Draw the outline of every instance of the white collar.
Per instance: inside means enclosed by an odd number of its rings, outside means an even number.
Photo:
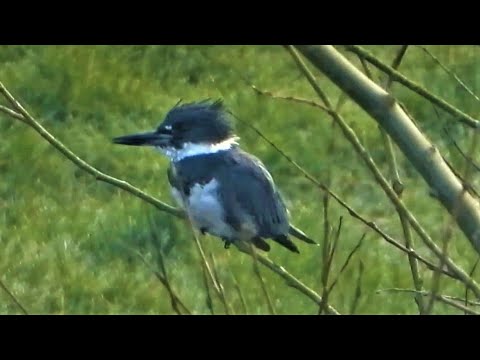
[[[201,143],[195,143],[187,142],[179,149],[172,147],[157,147],[155,148],[169,158],[172,162],[177,162],[186,158],[201,155],[211,154],[231,149],[233,145],[239,144],[237,143],[238,137],[233,137],[228,139],[221,142],[215,144]]]

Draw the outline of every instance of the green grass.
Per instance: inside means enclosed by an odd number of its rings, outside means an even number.
[[[118,147],[111,143],[112,137],[155,127],[167,112],[180,98],[186,101],[222,97],[229,108],[242,119],[250,121],[308,171],[323,181],[328,168],[333,172],[332,189],[362,214],[403,243],[402,231],[394,209],[348,142],[336,131],[336,152],[328,153],[328,144],[332,136],[331,121],[325,114],[307,106],[258,96],[243,82],[245,77],[260,88],[290,95],[315,99],[315,94],[282,47],[266,46],[0,46],[0,80],[48,130],[79,156],[102,171],[127,181],[164,201],[172,204],[166,177],[167,160],[150,149]],[[208,313],[199,258],[189,228],[181,221],[108,184],[99,182],[77,168],[24,124],[0,114],[0,278],[32,314],[171,314],[172,310],[168,294],[149,269],[133,253],[138,250],[155,265],[151,232],[155,231],[160,241],[173,287],[193,313]],[[357,312],[363,314],[409,314],[417,311],[412,296],[405,294],[376,294],[377,289],[397,287],[413,288],[407,258],[332,202],[330,212],[332,225],[336,226],[340,215],[344,222],[332,276],[336,275],[348,254],[365,231],[367,236],[361,249],[354,257],[331,296],[329,302],[342,313],[348,313],[354,296],[360,260],[365,264]],[[295,224],[321,243],[323,231],[322,194],[269,145],[247,127],[236,123],[242,146],[265,162],[285,196]],[[251,314],[268,314],[268,308],[252,266],[252,259],[233,248],[224,251],[222,242],[212,237],[201,237],[206,253],[214,253],[228,301],[235,313],[242,313],[242,307],[232,279],[232,273],[237,278]],[[411,47],[400,69],[404,74],[473,116],[479,116],[478,104],[418,48]],[[468,133],[444,112],[438,118],[430,103],[398,85],[394,85],[394,93],[407,107],[426,134],[458,169],[463,167],[462,159],[443,135],[442,128],[449,123],[460,144],[465,145]],[[397,151],[401,175],[406,187],[403,200],[439,244],[443,234],[447,214],[429,195],[425,184],[405,158]],[[299,243],[301,255],[294,255],[274,245],[269,257],[317,291],[321,291],[322,248]],[[429,48],[477,93],[480,86],[478,50],[468,46],[438,46]],[[276,311],[280,314],[310,314],[318,312],[317,306],[284,283],[276,274],[261,268]],[[385,174],[388,166],[381,138],[374,121],[349,101],[342,109],[342,115],[354,129]],[[451,257],[469,272],[477,256],[461,232],[455,229],[450,249]],[[395,55],[396,46],[373,46],[367,48],[389,64]],[[0,314],[19,313],[19,308],[0,290]],[[442,293],[461,296],[465,290],[452,280],[442,280]],[[335,102],[340,93],[322,74],[316,74],[321,85]],[[459,313],[441,304],[436,304],[435,313]],[[426,288],[430,286],[431,272],[420,266]],[[416,236],[415,241],[420,253],[431,255]],[[221,303],[214,297],[215,312],[223,313]],[[346,54],[357,66],[357,58]]]

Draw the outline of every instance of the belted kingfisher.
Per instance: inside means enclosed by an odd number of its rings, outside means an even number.
[[[152,146],[170,159],[170,165],[167,173],[173,196],[177,202],[188,214],[194,227],[203,234],[209,233],[222,239],[226,247],[238,240],[249,241],[258,248],[264,251],[270,251],[270,246],[264,239],[271,239],[293,252],[299,253],[298,247],[288,238],[289,226],[288,211],[271,175],[259,159],[247,153],[240,148],[229,117],[221,101],[202,100],[203,101],[174,106],[167,114],[165,118],[155,131],[118,137],[113,139],[113,143],[134,146]]]

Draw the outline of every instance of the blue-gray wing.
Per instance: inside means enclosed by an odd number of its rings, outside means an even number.
[[[219,190],[221,200],[224,204],[226,221],[239,229],[244,221],[253,221],[256,227],[258,237],[273,238],[288,234],[289,226],[287,210],[279,192],[276,189],[272,177],[261,162],[256,158],[239,150],[232,153],[227,162],[228,166],[223,167],[222,172],[222,183]]]

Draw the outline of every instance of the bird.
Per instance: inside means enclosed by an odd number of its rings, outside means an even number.
[[[171,108],[157,128],[152,131],[121,136],[113,138],[113,143],[130,146],[151,146],[169,159],[167,175],[172,195],[176,202],[186,213],[195,229],[203,235],[208,234],[223,240],[225,249],[239,241],[249,242],[262,251],[268,252],[271,248],[267,240],[271,240],[294,253],[300,253],[299,248],[289,237],[289,212],[272,176],[263,163],[258,158],[242,149],[239,144],[239,136],[235,134],[232,120],[221,99],[214,100],[207,99],[183,104],[179,102]],[[298,237],[303,241],[312,242]]]

